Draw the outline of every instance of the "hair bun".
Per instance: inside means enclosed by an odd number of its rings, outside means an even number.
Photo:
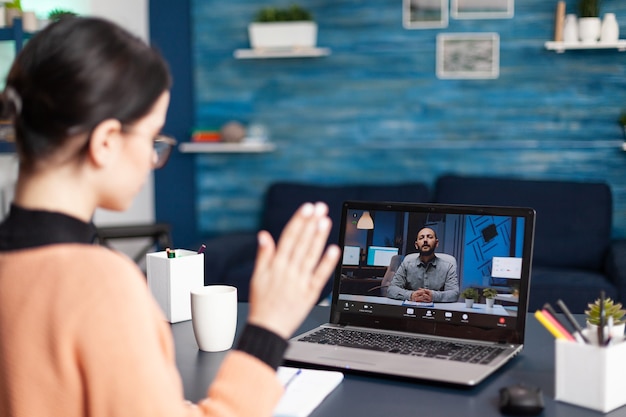
[[[0,96],[0,119],[7,119],[12,120],[21,113],[22,102],[20,96],[14,88],[9,86],[5,88],[4,92]]]

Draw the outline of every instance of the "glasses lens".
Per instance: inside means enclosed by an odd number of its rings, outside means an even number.
[[[168,159],[171,152],[172,148],[176,143],[176,140],[170,137],[162,135],[158,135],[160,136],[155,137],[154,144],[154,150],[157,156],[154,168],[158,169],[164,166]]]

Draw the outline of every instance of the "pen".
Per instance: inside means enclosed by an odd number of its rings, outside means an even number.
[[[201,254],[204,253],[205,249],[206,249],[206,245],[204,244],[202,244],[199,249],[198,248],[197,254]]]
[[[286,388],[302,373],[302,369],[300,367],[287,381],[285,384],[285,388]]]
[[[545,307],[552,307],[548,305],[544,305],[544,310],[543,308],[542,313],[549,322],[558,330],[562,333],[567,340],[572,341],[576,340],[572,334],[567,330],[564,327],[558,320],[555,315]]]
[[[604,307],[605,299],[605,295],[604,291],[601,291],[600,298],[600,324],[598,327],[597,335],[598,337],[598,346],[605,346],[605,334],[604,329],[606,322],[606,312]]]
[[[560,298],[557,302],[557,304],[565,315],[565,316],[572,326],[577,334],[578,334],[585,343],[590,343],[589,341],[583,333],[582,329],[564,302]]]
[[[545,316],[540,310],[535,311],[535,316],[540,323],[556,338],[559,339],[565,339],[567,340],[566,336],[557,329]]]
[[[611,343],[612,336],[612,332],[614,321],[613,316],[609,316],[607,320],[607,332],[608,334],[604,345],[607,346]]]
[[[175,251],[170,249],[171,248],[166,248],[167,259],[168,258],[175,258],[176,256]]]

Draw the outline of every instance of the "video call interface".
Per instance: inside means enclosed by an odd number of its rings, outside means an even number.
[[[346,224],[340,282],[336,307],[343,313],[424,320],[454,324],[496,328],[515,328],[518,311],[520,283],[522,276],[525,219],[521,217],[415,212],[349,210]],[[446,302],[417,302],[390,296],[389,287],[403,281],[392,279],[407,255],[419,253],[416,244],[418,232],[426,227],[433,230],[438,240],[435,255],[448,254],[447,258],[455,260],[459,296]],[[467,306],[463,294],[467,288],[474,288],[478,295],[472,306]],[[361,217],[371,217],[372,223],[363,227]],[[491,289],[492,305],[485,296],[484,289]]]

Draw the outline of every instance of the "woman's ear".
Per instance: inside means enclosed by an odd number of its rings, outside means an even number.
[[[89,145],[88,156],[93,163],[98,167],[102,167],[108,164],[116,158],[122,148],[122,126],[120,121],[115,119],[107,119],[98,124],[93,130],[91,136]]]

